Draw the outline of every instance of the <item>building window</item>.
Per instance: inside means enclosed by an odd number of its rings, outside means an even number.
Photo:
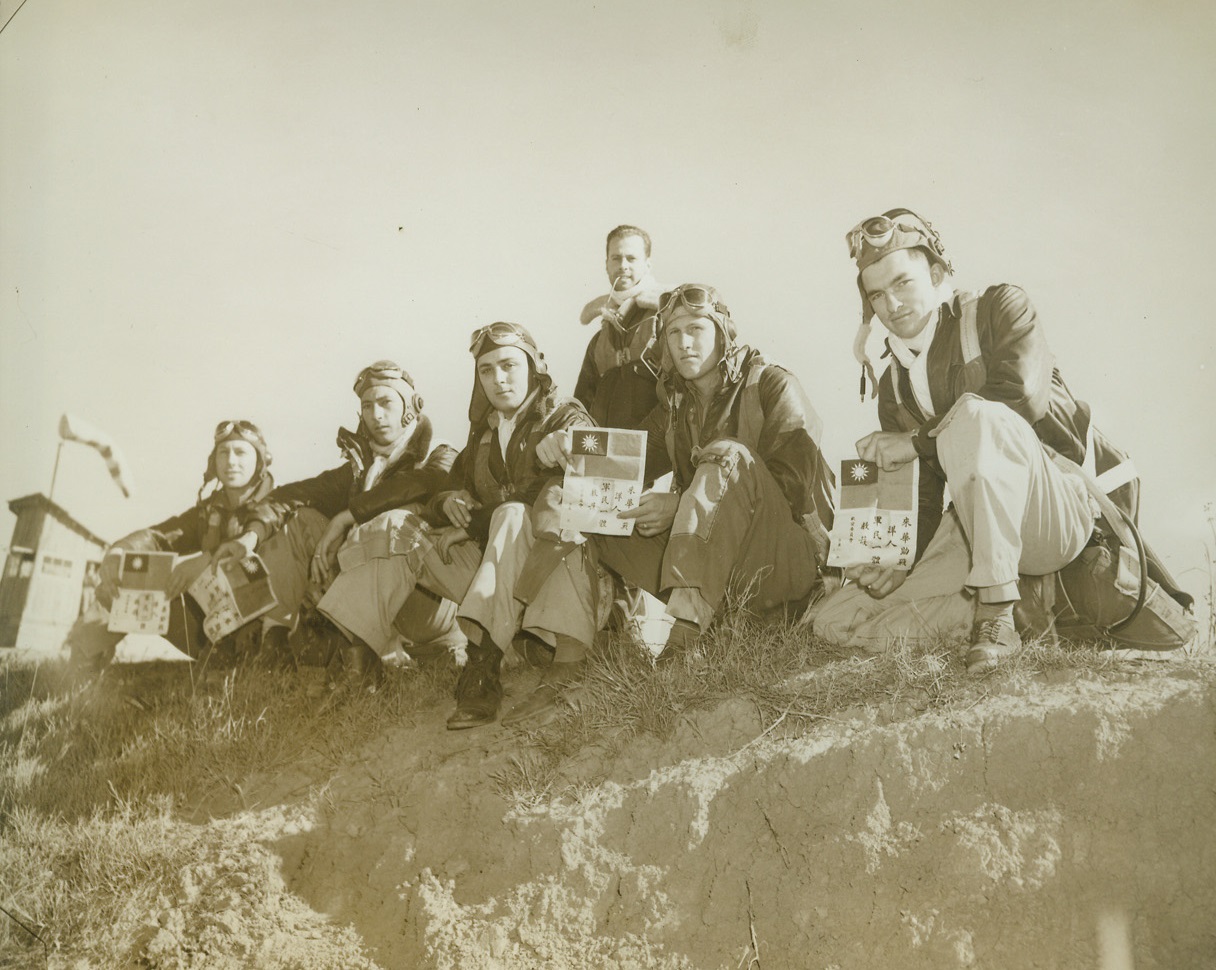
[[[64,578],[70,578],[72,573],[72,562],[69,560],[52,556],[44,556],[42,560],[41,572],[46,575]]]
[[[32,574],[35,556],[34,552],[30,551],[17,550],[10,553],[5,570],[5,578],[29,578]]]

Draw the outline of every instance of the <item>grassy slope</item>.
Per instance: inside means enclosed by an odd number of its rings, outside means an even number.
[[[106,967],[371,966],[350,931],[327,924],[287,894],[255,829],[229,824],[247,804],[251,779],[273,779],[283,794],[313,794],[387,722],[445,716],[455,674],[449,666],[395,674],[382,692],[329,702],[316,676],[283,676],[251,669],[200,678],[189,665],[146,665],[109,671],[99,684],[70,687],[57,663],[37,667],[6,664],[0,671],[0,904],[40,935],[55,965]],[[762,623],[738,610],[707,638],[700,654],[658,672],[633,645],[611,640],[596,656],[577,709],[520,738],[519,754],[496,782],[503,793],[525,805],[592,784],[613,753],[642,734],[662,742],[699,710],[742,697],[755,706],[755,734],[796,734],[812,723],[866,704],[892,720],[975,705],[995,686],[1003,693],[1058,676],[1129,677],[1144,675],[1145,664],[1094,649],[1033,645],[993,678],[966,678],[947,646],[867,657],[844,654],[814,640],[804,628]],[[0,954],[37,955],[41,946],[11,918],[0,924]],[[1211,664],[1207,650],[1172,659],[1171,664]]]

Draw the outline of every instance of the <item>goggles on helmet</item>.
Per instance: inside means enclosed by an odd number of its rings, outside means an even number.
[[[664,294],[660,301],[659,316],[665,315],[674,308],[677,302],[692,312],[710,312],[729,317],[729,308],[724,304],[715,300],[716,291],[711,287],[698,284],[685,284]]]
[[[928,221],[907,210],[892,210],[892,214],[885,214],[865,219],[847,233],[846,238],[851,259],[859,260],[863,254],[863,247],[867,245],[876,250],[881,249],[890,244],[896,232],[912,234],[919,240],[919,244],[938,257],[949,266],[940,237]]]
[[[509,346],[517,344],[528,339],[527,335],[518,325],[506,322],[496,322],[477,329],[471,334],[469,349],[471,353],[475,353],[482,342],[487,338],[497,345],[502,346]]]
[[[235,435],[252,442],[259,442],[263,440],[259,429],[251,422],[244,420],[227,420],[219,423],[216,427],[213,439],[218,443]]]
[[[369,379],[376,379],[401,380],[413,386],[412,379],[406,371],[393,364],[373,364],[360,371],[351,389],[358,394],[360,386]]]

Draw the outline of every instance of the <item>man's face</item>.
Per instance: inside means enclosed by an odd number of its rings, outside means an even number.
[[[241,489],[248,485],[256,472],[258,459],[256,450],[251,443],[237,438],[218,443],[215,452],[215,466],[218,480],[223,487],[231,489]]]
[[[395,443],[406,430],[402,422],[405,408],[402,397],[393,389],[381,386],[374,386],[366,389],[361,396],[361,421],[366,432],[377,445],[386,446]]]
[[[528,356],[522,349],[512,346],[504,346],[488,351],[476,359],[476,373],[482,389],[493,407],[508,418],[513,416],[526,398],[529,390],[529,375]]]
[[[645,253],[645,244],[642,238],[636,235],[625,235],[614,238],[607,246],[606,272],[615,290],[622,290],[630,288],[642,279],[650,269],[650,262]]]
[[[687,381],[694,381],[711,373],[721,360],[724,348],[724,340],[712,317],[683,310],[665,320],[664,327],[668,353],[678,373]]]
[[[932,313],[941,304],[937,288],[942,278],[941,268],[931,264],[927,257],[918,250],[896,250],[861,271],[862,286],[880,322],[893,334],[905,340],[916,337],[926,326]]]

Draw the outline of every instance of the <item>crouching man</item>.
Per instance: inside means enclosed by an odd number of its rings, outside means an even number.
[[[446,725],[456,731],[494,721],[503,697],[499,668],[506,648],[521,629],[556,650],[539,687],[515,706],[502,721],[514,724],[552,711],[565,688],[581,680],[587,651],[595,634],[594,594],[585,546],[560,541],[555,514],[561,481],[537,459],[537,445],[555,432],[592,423],[578,401],[558,399],[546,363],[530,333],[520,325],[499,322],[473,333],[470,350],[475,362],[468,441],[452,470],[454,489],[437,496],[432,508],[445,527],[433,533],[435,549],[424,564],[418,583],[459,603],[458,618],[469,640],[468,660],[456,689],[457,708]],[[531,592],[525,595],[518,587],[527,567]]]
[[[880,651],[896,640],[963,635],[962,655],[969,673],[987,672],[1023,646],[1019,626],[1035,634],[1050,630],[1053,574],[1080,554],[1093,532],[1094,514],[1085,480],[1074,468],[1085,468],[1114,503],[1135,519],[1139,485],[1132,463],[1091,425],[1089,406],[1075,399],[1061,378],[1034,307],[1023,290],[1003,283],[974,294],[953,289],[951,265],[938,234],[929,223],[907,209],[894,209],[861,223],[848,234],[849,255],[856,262],[863,313],[856,353],[872,377],[863,347],[873,315],[884,325],[892,361],[878,383],[879,429],[856,443],[859,456],[886,469],[921,461],[917,563],[910,572],[878,567],[853,568],[845,574],[857,584],[843,587],[824,602],[814,618],[814,631],[831,640]],[[1020,600],[1019,574],[1024,574],[1022,591],[1035,590],[1033,610]],[[1075,463],[1072,473],[1052,459],[1053,452]],[[948,483],[953,506],[943,514],[944,488]]]
[[[673,471],[673,492],[645,492],[636,508],[619,515],[636,520],[633,534],[623,537],[594,537],[600,561],[628,581],[664,599],[674,622],[659,661],[666,662],[687,650],[720,610],[729,585],[751,592],[754,605],[767,610],[807,598],[818,582],[832,519],[833,475],[820,450],[822,425],[795,376],[740,341],[728,309],[712,286],[685,284],[664,295],[658,314],[659,405],[647,420],[647,480]]]
[[[447,479],[456,450],[445,444],[432,447],[432,427],[410,375],[393,361],[380,360],[361,370],[352,387],[361,404],[357,431],[340,428],[336,439],[345,462],[312,478],[280,486],[263,497],[248,514],[246,532],[222,552],[230,555],[257,550],[285,530],[301,537],[291,545],[294,558],[307,568],[311,588],[299,590],[299,597],[316,603],[317,611],[333,624],[320,631],[341,649],[344,681],[353,685],[372,684],[381,676],[381,657],[420,643],[458,648],[464,641],[455,622],[455,604],[401,585],[394,559],[407,559],[417,567],[428,550],[428,525],[419,513]]]
[[[95,604],[81,616],[67,637],[74,666],[85,673],[95,673],[109,663],[123,634],[108,631],[108,609],[117,593],[121,552],[172,552],[178,554],[166,591],[171,601],[170,626],[166,639],[195,658],[203,652],[206,643],[202,626],[202,611],[192,598],[181,595],[215,561],[223,544],[244,531],[253,509],[275,486],[269,468],[272,458],[261,430],[247,420],[226,420],[217,426],[196,504],[187,511],[116,541],[106,552],[101,565]],[[299,598],[307,582],[307,561],[300,563],[292,555],[287,535],[261,551],[279,606],[268,615],[234,634],[234,641],[251,642],[261,624],[291,624],[294,620],[292,601]],[[315,526],[303,529],[305,543],[315,543],[321,533]]]

